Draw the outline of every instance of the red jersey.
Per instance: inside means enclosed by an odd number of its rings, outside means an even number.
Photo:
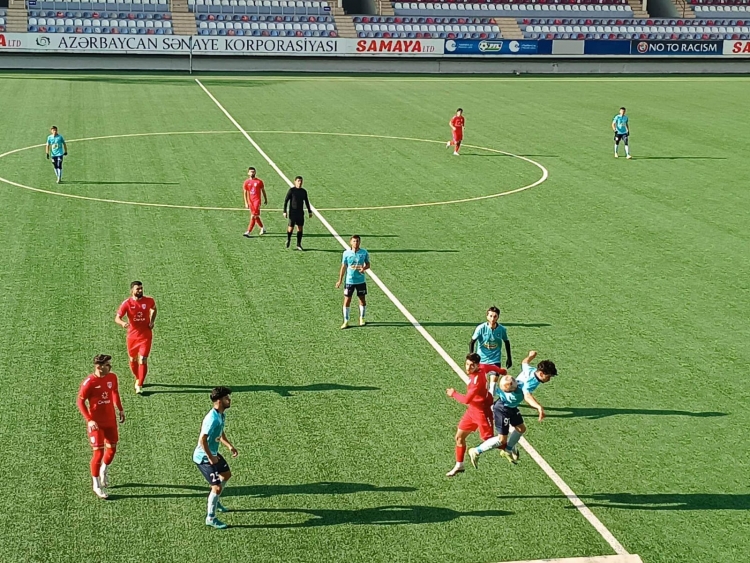
[[[99,426],[116,426],[115,406],[122,412],[122,405],[118,388],[118,382],[116,374],[110,373],[102,377],[91,374],[82,382],[78,395],[77,406],[87,422],[93,419]]]
[[[117,312],[118,319],[127,314],[129,326],[128,329],[128,334],[138,334],[144,336],[150,335],[153,331],[149,328],[150,318],[150,310],[157,308],[154,299],[148,296],[144,296],[138,300],[131,297],[125,300],[120,306]]]
[[[455,116],[451,118],[450,122],[451,126],[455,127],[456,129],[461,130],[464,128],[465,122],[465,118],[462,116]]]
[[[487,373],[493,370],[482,367],[476,372],[470,375],[470,380],[467,387],[467,392],[465,395],[458,393],[453,393],[453,398],[460,402],[469,406],[469,408],[475,407],[481,410],[486,410],[488,404],[493,403],[487,387]]]
[[[243,185],[243,189],[249,194],[249,198],[252,200],[260,201],[262,189],[264,188],[264,184],[262,180],[257,178],[253,179],[247,179]]]

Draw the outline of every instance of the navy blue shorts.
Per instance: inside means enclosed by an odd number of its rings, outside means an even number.
[[[628,143],[629,135],[628,133],[623,134],[615,133],[614,139],[616,143],[619,143],[622,139],[626,144]]]
[[[55,169],[59,169],[62,168],[63,162],[63,156],[55,156],[51,157],[52,162]]]
[[[230,471],[229,465],[222,455],[218,454],[218,461],[216,464],[212,465],[208,462],[196,464],[206,480],[211,485],[220,485],[222,482],[219,475]]]
[[[495,426],[496,429],[501,436],[507,436],[509,433],[509,426],[517,427],[525,422],[518,408],[516,407],[508,407],[502,404],[498,399],[493,406],[493,414]]]
[[[362,297],[367,295],[367,287],[366,283],[361,283],[357,284],[345,284],[344,294],[347,298],[353,296],[354,292],[356,291],[357,296]]]

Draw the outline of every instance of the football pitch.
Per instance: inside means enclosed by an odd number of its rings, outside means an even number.
[[[23,562],[493,562],[613,555],[613,541],[648,563],[726,563],[746,561],[750,548],[750,461],[747,444],[750,348],[750,129],[746,126],[748,78],[458,78],[277,76],[186,76],[2,73],[0,125],[0,429],[6,490],[0,499],[0,561]],[[527,452],[514,467],[493,451],[453,480],[444,475],[454,465],[454,429],[466,407],[445,396],[446,387],[465,388],[449,361],[462,365],[473,329],[496,304],[513,346],[514,375],[529,349],[556,362],[560,375],[534,393],[548,413],[541,425],[526,407],[527,441],[595,517],[587,519]],[[76,392],[97,353],[112,354],[127,417],[111,472],[110,501],[101,501],[91,492],[85,424],[75,406]],[[204,526],[207,486],[191,459],[212,386],[233,388],[226,431],[239,450],[224,497],[227,531]],[[159,307],[145,396],[134,395],[123,331],[112,319],[136,278]],[[342,291],[334,289],[343,248],[333,234],[360,234],[380,284],[368,278],[368,326],[340,330]],[[304,252],[284,249],[286,224],[280,212],[289,179],[301,174],[318,215],[305,224]],[[248,166],[256,166],[268,193],[265,237],[242,238],[248,222],[240,191]],[[69,143],[63,184],[57,185],[42,146],[53,123]],[[630,114],[632,160],[614,159],[610,122],[623,104]],[[460,158],[445,149],[449,119],[459,105],[466,111],[465,143]]]

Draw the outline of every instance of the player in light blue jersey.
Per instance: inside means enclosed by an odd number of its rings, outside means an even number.
[[[618,114],[613,119],[612,124],[612,128],[615,134],[614,139],[615,144],[614,149],[614,154],[615,158],[619,158],[618,150],[620,141],[624,141],[626,155],[627,159],[631,159],[632,157],[629,150],[629,136],[630,132],[629,127],[629,119],[626,115],[626,107],[621,107]]]
[[[59,185],[62,181],[63,156],[67,156],[67,145],[63,137],[58,133],[58,129],[56,126],[52,126],[50,130],[50,134],[47,139],[45,146],[46,154],[47,159],[52,159],[52,161],[56,177],[56,181]]]
[[[537,351],[530,351],[527,357],[523,360],[521,373],[515,380],[518,388],[508,393],[513,378],[505,375],[500,381],[500,385],[495,394],[496,400],[493,406],[493,414],[495,427],[499,434],[468,451],[473,466],[477,467],[478,458],[485,451],[498,447],[502,456],[512,463],[517,463],[519,455],[517,444],[526,431],[526,427],[518,407],[523,400],[538,412],[540,422],[544,420],[545,414],[543,407],[535,398],[533,394],[540,384],[548,382],[558,373],[555,364],[549,360],[543,360],[535,367],[530,365],[537,355]],[[513,431],[509,434],[509,426],[513,426]]]
[[[360,247],[361,239],[359,235],[353,235],[350,240],[351,249],[344,251],[340,269],[339,278],[335,286],[338,290],[346,277],[344,293],[343,312],[344,321],[340,329],[348,329],[350,314],[350,304],[355,290],[359,300],[359,308],[360,314],[359,325],[363,327],[366,323],[365,319],[367,287],[364,272],[370,268],[370,262],[369,253],[364,249]]]
[[[512,365],[511,347],[506,328],[498,323],[500,311],[497,307],[493,306],[487,310],[487,322],[478,325],[473,334],[469,347],[470,353],[474,353],[476,347],[481,359],[480,366],[498,368],[490,373],[490,383],[489,392],[493,393],[499,376],[507,374],[506,368],[510,369]],[[502,356],[501,343],[504,343],[507,357],[505,369],[502,366]]]
[[[231,476],[229,465],[222,455],[218,453],[220,443],[224,444],[230,451],[233,457],[237,457],[238,452],[226,436],[225,429],[225,412],[231,405],[231,390],[226,387],[217,387],[211,390],[210,398],[213,403],[213,409],[204,417],[198,442],[193,454],[193,460],[211,487],[208,502],[206,525],[219,529],[227,528],[227,525],[216,518],[216,513],[229,511],[221,504],[220,499],[225,484]]]

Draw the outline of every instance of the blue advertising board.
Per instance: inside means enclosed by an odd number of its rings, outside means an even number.
[[[635,40],[631,42],[631,55],[659,55],[663,56],[678,55],[686,56],[701,55],[722,55],[723,49],[723,41],[664,41],[642,40]]]
[[[547,54],[540,51],[537,41],[529,40],[466,40],[460,39],[450,40],[445,41],[445,55],[524,55]]]
[[[631,41],[604,40],[586,40],[584,47],[584,55],[630,55],[631,49]]]

